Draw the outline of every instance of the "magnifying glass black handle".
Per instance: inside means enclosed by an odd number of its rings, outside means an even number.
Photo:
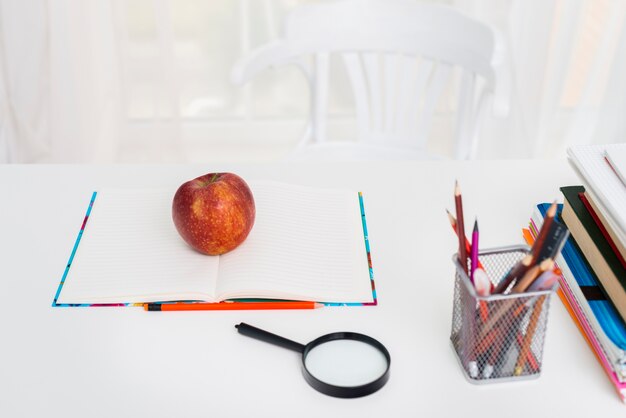
[[[242,322],[235,326],[241,334],[266,342],[301,353],[304,351],[305,345],[293,341],[255,327]]]

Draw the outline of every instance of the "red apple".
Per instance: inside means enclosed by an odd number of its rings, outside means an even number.
[[[191,247],[204,254],[213,255],[223,254],[236,248],[246,239],[253,226],[255,218],[255,202],[250,188],[242,178],[232,173],[209,173],[182,184],[178,189],[173,199],[172,210],[172,217],[177,230],[181,236]]]

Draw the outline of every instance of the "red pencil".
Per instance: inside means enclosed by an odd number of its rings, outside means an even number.
[[[488,306],[485,301],[480,301],[480,313],[483,320],[486,321],[488,316],[489,311]],[[456,220],[449,210],[446,209],[447,214],[451,225],[453,229],[458,236],[458,232]],[[471,245],[467,237],[464,237],[466,252],[471,254]],[[477,264],[477,268],[482,270],[484,273],[484,267],[478,258]],[[493,284],[490,283],[489,291],[491,292],[493,289]],[[484,293],[479,296],[486,296]]]
[[[446,209],[447,214],[452,228],[457,235],[458,235],[457,222],[455,217],[451,214],[449,210]],[[466,252],[469,253],[471,252],[471,245],[467,237],[464,237]],[[482,268],[484,271],[484,267],[480,261],[479,259],[477,265],[478,268]]]
[[[303,301],[290,301],[280,302],[276,301],[264,302],[232,302],[209,303],[200,302],[184,303],[148,303],[144,304],[144,310],[151,311],[188,311],[211,310],[268,310],[291,309],[314,309],[325,306],[323,304],[315,302]]]

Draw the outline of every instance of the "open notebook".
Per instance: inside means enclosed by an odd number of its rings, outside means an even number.
[[[247,298],[302,300],[344,304],[348,303],[367,304],[376,303],[361,194],[351,191],[313,188],[273,182],[250,183],[256,202],[256,220],[248,238],[235,250],[220,256],[206,256],[191,249],[178,234],[171,219],[171,204],[175,189],[132,189],[102,190],[95,194],[52,306],[89,306],[105,304],[124,305],[151,302],[184,301],[203,301],[214,302],[228,299]]]

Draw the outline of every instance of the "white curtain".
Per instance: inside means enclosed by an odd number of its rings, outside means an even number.
[[[626,142],[626,86],[626,2],[622,1],[609,2],[610,7],[605,17],[606,27],[602,27],[603,42],[591,59],[591,73],[580,101],[575,111],[574,121],[569,125],[565,141],[565,145],[574,144],[616,142]],[[603,74],[605,68],[611,69]]]
[[[0,6],[0,159],[6,162],[96,162],[113,161],[117,155],[120,122],[122,115],[119,105],[119,56],[116,49],[114,18],[111,1],[35,0],[1,0]]]
[[[47,90],[48,81],[42,75],[42,68],[46,68],[48,64],[47,46],[44,41],[47,35],[47,14],[44,1],[27,4],[17,1],[3,1],[0,5],[0,162],[19,161],[30,158],[36,159],[45,155],[48,150],[46,135],[48,117]]]
[[[209,2],[191,0],[0,0],[0,162],[53,162],[184,161],[190,158],[216,160],[215,146],[205,157],[188,142],[189,131],[202,141],[219,140],[242,147],[266,131],[256,128],[253,122],[304,119],[308,107],[306,85],[294,72],[268,75],[260,82],[243,89],[229,84],[228,71],[243,53],[280,35],[282,19],[289,10],[311,0],[213,0]],[[505,119],[491,117],[483,123],[482,138],[478,151],[479,158],[560,158],[570,144],[626,142],[626,0],[441,0],[497,27],[503,35],[511,66],[511,91],[509,113]],[[330,99],[338,114],[345,114],[350,102],[348,89],[336,86],[337,97]]]
[[[626,0],[512,0],[508,1],[476,0],[457,0],[456,4],[470,14],[495,26],[505,35],[511,66],[511,82],[510,113],[505,119],[492,119],[486,124],[480,155],[487,158],[564,158],[566,147],[576,144],[626,142],[626,126],[624,120],[626,112]]]

